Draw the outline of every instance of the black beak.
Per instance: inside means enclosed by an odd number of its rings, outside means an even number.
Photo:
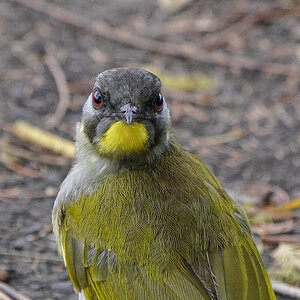
[[[137,109],[135,106],[131,106],[128,102],[128,104],[126,104],[120,108],[120,116],[123,118],[125,118],[127,124],[130,125],[135,117],[136,117],[136,113]]]

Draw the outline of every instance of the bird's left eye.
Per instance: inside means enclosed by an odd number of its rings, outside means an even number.
[[[103,99],[101,94],[99,90],[97,89],[93,91],[92,95],[92,99],[94,108],[99,108],[103,103]]]
[[[158,93],[155,105],[157,110],[161,110],[163,106],[164,102],[164,97],[159,93]]]

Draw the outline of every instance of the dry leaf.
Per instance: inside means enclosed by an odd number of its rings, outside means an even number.
[[[296,199],[292,199],[292,200],[277,207],[277,209],[284,210],[294,210],[298,208],[300,208],[300,198],[294,198]]]
[[[190,0],[157,0],[158,3],[161,8],[166,9],[171,11],[175,11],[179,9],[190,2],[192,1]]]
[[[291,200],[287,192],[278,186],[260,182],[248,182],[245,184],[240,186],[239,188],[239,192],[246,195],[251,198],[251,202],[258,203],[262,204],[263,206],[268,205],[273,205],[277,206],[282,204],[287,203]]]
[[[166,89],[177,90],[182,90],[192,92],[199,90],[205,91],[213,89],[215,85],[213,78],[203,73],[199,72],[191,74],[173,74],[169,72],[162,71],[152,66],[144,66],[143,68],[157,75],[161,80],[163,84]]]
[[[270,223],[264,224],[257,226],[252,226],[251,228],[252,232],[257,234],[260,235],[273,235],[285,233],[290,232],[294,227],[294,221],[292,220],[287,220],[287,221],[275,223]]]

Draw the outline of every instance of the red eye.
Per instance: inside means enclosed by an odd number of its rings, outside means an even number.
[[[157,110],[161,110],[163,106],[164,102],[164,98],[160,93],[157,95],[156,104],[156,108]]]
[[[94,92],[93,90],[92,99],[94,108],[98,108],[102,106],[101,105],[103,104],[103,99],[101,94],[99,90],[97,88]]]

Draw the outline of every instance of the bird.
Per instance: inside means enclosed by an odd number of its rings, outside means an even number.
[[[79,299],[132,300],[152,299],[157,300],[263,300],[276,299],[268,274],[252,238],[248,219],[242,207],[228,195],[214,174],[196,155],[189,152],[180,145],[171,127],[170,115],[159,78],[154,74],[142,69],[132,68],[113,68],[97,75],[94,86],[83,107],[81,121],[77,124],[75,142],[76,153],[73,165],[61,186],[54,204],[52,215],[53,229],[59,250],[63,257],[70,279],[79,295]]]

